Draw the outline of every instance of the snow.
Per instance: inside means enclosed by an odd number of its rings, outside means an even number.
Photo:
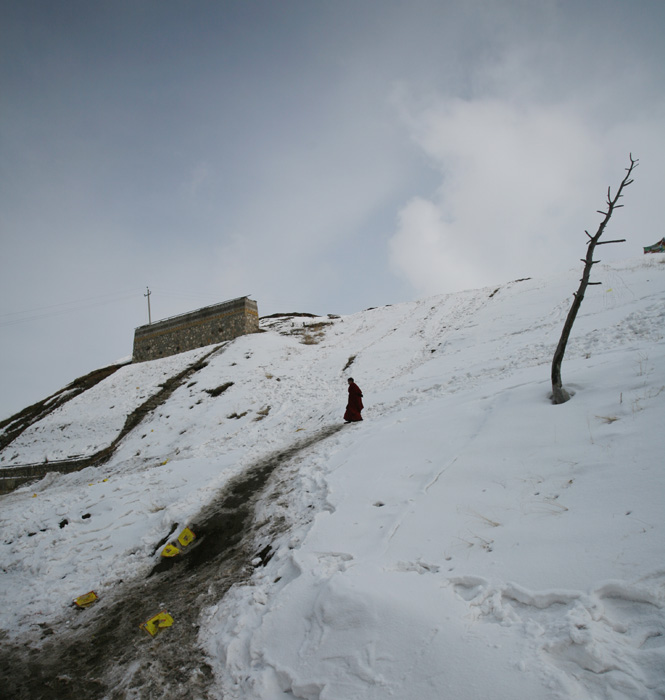
[[[160,384],[176,372],[176,368],[182,368],[183,362],[191,363],[205,354],[204,348],[173,357],[166,358],[142,365],[128,365],[120,369],[104,382],[93,387],[68,402],[25,430],[11,445],[11,457],[0,456],[2,466],[60,460],[70,457],[90,456],[110,443],[123,427],[127,415],[158,390]]]
[[[550,361],[580,270],[541,281],[533,279],[360,312],[347,317],[265,319],[262,332],[227,344],[122,442],[108,464],[67,475],[53,475],[1,498],[0,629],[11,639],[36,639],[40,624],[59,625],[68,619],[72,599],[94,588],[102,603],[119,581],[145,575],[160,557],[156,547],[176,523],[189,523],[227,482],[259,459],[341,420],[346,399],[346,377],[353,376],[364,392],[364,422],[345,426],[284,465],[257,506],[256,520],[283,524],[270,530],[274,557],[201,615],[199,638],[216,676],[210,696],[251,700],[411,698],[652,699],[665,697],[664,443],[662,425],[665,406],[665,256],[657,255],[593,268],[600,285],[587,293],[562,366],[564,385],[576,395],[558,407],[548,401]],[[110,443],[122,427],[125,415],[158,389],[158,385],[212,348],[126,367],[35,424],[0,454],[3,466],[92,452]],[[302,344],[303,331],[318,335],[318,344]],[[232,382],[218,397],[205,391]]]

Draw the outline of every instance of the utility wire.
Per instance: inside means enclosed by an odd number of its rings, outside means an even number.
[[[18,312],[10,312],[0,315],[0,327],[7,327],[18,324],[31,321],[58,316],[65,314],[114,303],[137,297],[139,292],[111,294],[102,295],[86,299],[40,307]],[[67,306],[71,308],[62,308]]]
[[[0,314],[0,327],[7,327],[23,323],[57,316],[122,301],[143,295],[143,289],[137,289],[98,295],[82,299],[59,303],[12,312],[7,312]],[[194,301],[204,301],[208,303],[214,303],[214,294],[209,293],[177,290],[162,290],[153,288],[151,293],[156,293],[159,297],[163,297]]]
[[[115,292],[74,300],[67,302],[62,302],[45,306],[31,308],[13,312],[7,312],[0,314],[0,318],[7,316],[17,315],[36,312],[74,304],[79,304],[100,299],[104,299],[110,297],[116,297],[120,296],[125,299],[127,295],[136,294],[143,290],[135,289],[119,292]]]
[[[162,296],[185,299],[202,300],[210,300],[211,298],[215,298],[216,294],[199,292],[163,290],[153,288],[152,292]]]

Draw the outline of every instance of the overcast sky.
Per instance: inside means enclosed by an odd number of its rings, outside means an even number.
[[[204,0],[0,1],[0,348],[0,419],[53,392],[80,375],[131,354],[134,328],[147,322],[146,286],[150,287],[153,320],[246,294],[257,300],[260,314],[295,311],[345,314],[371,307],[569,269],[584,255],[585,229],[596,230],[608,185],[619,185],[631,151],[641,162],[608,231],[628,243],[603,247],[601,258],[634,257],[665,234],[661,208],[665,186],[665,2],[661,0]]]

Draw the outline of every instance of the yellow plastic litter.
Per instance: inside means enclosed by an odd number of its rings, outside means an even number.
[[[85,608],[91,605],[98,600],[98,597],[94,591],[90,591],[90,592],[84,595],[78,597],[74,599],[74,603],[80,608]]]
[[[163,466],[167,464],[169,460],[167,459],[163,461],[160,464],[160,466]]]
[[[140,628],[144,630],[153,637],[162,629],[168,627],[172,626],[174,621],[171,615],[165,610],[164,610],[159,613],[140,625]]]
[[[181,546],[185,547],[189,545],[196,537],[196,535],[190,529],[186,527],[180,534],[178,537],[178,541]]]
[[[180,554],[180,550],[172,544],[167,544],[161,552],[161,556],[166,557],[172,557]]]

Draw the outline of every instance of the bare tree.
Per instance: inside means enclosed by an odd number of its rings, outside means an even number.
[[[585,231],[588,237],[586,258],[580,260],[585,264],[579,288],[574,294],[574,299],[564,324],[561,336],[553,357],[551,372],[552,392],[552,400],[554,404],[560,404],[570,400],[570,395],[562,385],[561,376],[561,366],[569,336],[586,291],[587,286],[602,284],[598,282],[589,282],[592,266],[600,261],[593,260],[594,250],[597,245],[624,242],[625,239],[605,241],[599,241],[615,209],[624,206],[617,203],[622,196],[623,189],[632,183],[631,175],[634,169],[638,164],[638,159],[633,159],[632,154],[629,154],[630,166],[626,169],[627,173],[613,198],[609,186],[607,194],[607,211],[597,211],[604,216],[594,236]]]

